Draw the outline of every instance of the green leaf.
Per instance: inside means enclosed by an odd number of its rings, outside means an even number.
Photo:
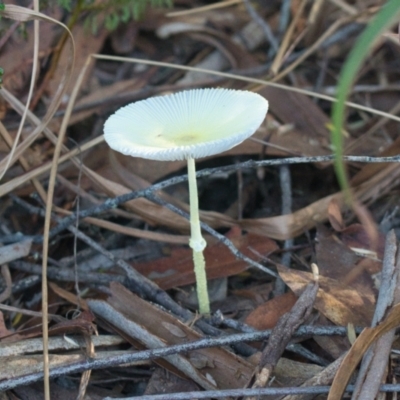
[[[400,16],[400,4],[399,0],[390,0],[384,4],[375,17],[368,25],[356,42],[345,62],[340,75],[337,92],[337,102],[333,105],[332,116],[333,129],[331,135],[331,141],[334,147],[335,157],[335,170],[341,188],[346,192],[347,196],[350,196],[349,185],[345,165],[342,159],[343,155],[343,140],[342,131],[344,122],[345,110],[345,103],[360,67],[376,41]]]
[[[59,5],[66,10],[70,12],[72,9],[72,4],[71,0],[58,0]]]
[[[127,23],[130,19],[131,17],[130,8],[128,4],[124,6],[121,11],[122,11],[121,20],[122,22]]]
[[[110,31],[112,31],[116,29],[120,21],[120,19],[117,13],[115,12],[111,12],[113,13],[108,14],[105,19],[105,27]]]

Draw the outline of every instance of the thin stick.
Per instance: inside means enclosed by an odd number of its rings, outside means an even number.
[[[49,237],[52,211],[54,191],[59,159],[69,120],[80,83],[78,83],[75,87],[71,95],[69,103],[68,103],[65,115],[62,121],[57,142],[54,151],[51,170],[49,179],[44,226],[44,237],[42,253],[42,267],[43,271],[42,276],[42,300],[43,324],[42,328],[43,332],[43,350],[44,360],[45,386],[47,381],[49,386],[49,376],[48,343],[48,320],[47,316],[48,298],[47,265],[48,261],[49,241]],[[50,400],[50,389],[48,385],[47,391],[48,396],[45,391],[45,400]]]
[[[45,266],[43,266],[44,273],[42,275],[42,329],[43,351],[44,392],[44,400],[50,400],[50,388],[49,365],[48,338],[48,303],[47,282],[45,270]],[[40,25],[38,19],[34,19],[34,49],[32,71],[31,81],[29,91],[27,103],[24,110],[17,135],[10,152],[6,165],[0,175],[0,179],[3,178],[12,160],[12,156],[15,152],[24,125],[31,100],[33,95],[33,91],[37,74],[39,45],[40,40],[39,37],[39,29]],[[34,11],[39,12],[39,0],[33,0],[33,7]],[[43,250],[43,255],[48,252],[48,247],[44,246],[49,243],[45,240]]]

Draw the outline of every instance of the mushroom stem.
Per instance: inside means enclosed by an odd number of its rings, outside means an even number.
[[[196,177],[195,162],[193,158],[187,158],[188,166],[188,177],[190,201],[190,215],[191,237],[189,244],[193,251],[194,270],[196,279],[197,290],[197,294],[199,305],[199,312],[202,314],[206,314],[210,313],[210,307],[207,286],[207,281],[204,256],[203,251],[206,246],[206,242],[202,236],[199,215],[198,194]]]

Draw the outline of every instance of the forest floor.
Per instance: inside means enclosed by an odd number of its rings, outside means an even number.
[[[383,1],[226,0],[215,3],[203,0],[177,0],[169,7],[135,7],[135,17],[126,2],[62,2],[41,4],[40,16],[26,0],[7,1],[0,22],[0,66],[3,72],[0,94],[0,311],[0,389],[5,399],[128,399],[260,398],[277,399],[341,399],[342,395],[363,400],[376,397],[379,390],[400,393],[396,327],[400,325],[400,265],[397,239],[400,233],[399,194],[400,170],[396,163],[370,163],[368,158],[400,154],[400,45],[395,29],[377,40],[358,74],[350,93],[343,132],[344,154],[364,157],[363,162],[350,158],[346,165],[354,200],[351,205],[340,190],[333,166],[330,133],[332,107],[341,70],[358,37],[382,8]],[[212,314],[198,315],[192,254],[189,243],[189,199],[185,161],[157,161],[125,156],[110,149],[103,139],[103,123],[117,109],[129,103],[183,90],[218,87],[254,91],[269,100],[268,116],[254,135],[229,151],[197,161],[200,214],[207,243],[205,255]]]

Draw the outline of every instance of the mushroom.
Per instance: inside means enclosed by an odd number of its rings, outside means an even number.
[[[201,233],[195,166],[195,159],[221,153],[239,144],[254,133],[265,119],[269,104],[265,98],[253,92],[220,88],[188,90],[135,102],[121,108],[108,118],[104,126],[104,138],[111,148],[125,155],[155,160],[171,161],[186,159],[188,164],[188,175],[190,202],[190,216],[191,238],[188,245],[192,248],[200,314],[206,314],[210,312],[205,265],[203,253],[206,243]]]

